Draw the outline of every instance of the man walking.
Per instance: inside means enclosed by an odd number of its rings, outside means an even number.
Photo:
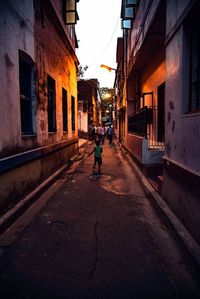
[[[110,124],[107,132],[107,135],[109,140],[109,144],[113,143],[112,142],[113,136],[113,129],[111,125]]]

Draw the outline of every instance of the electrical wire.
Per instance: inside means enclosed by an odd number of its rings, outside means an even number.
[[[111,35],[110,39],[108,43],[104,48],[100,54],[101,55],[97,56],[97,58],[92,62],[90,66],[93,66],[95,62],[101,58],[107,49],[110,45],[114,36],[115,33],[118,27],[120,20],[118,17],[117,22],[115,28]]]

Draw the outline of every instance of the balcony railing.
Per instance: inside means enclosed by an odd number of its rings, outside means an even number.
[[[128,131],[129,133],[133,133],[139,136],[141,136],[148,139],[148,145],[150,149],[164,149],[164,129],[158,121],[158,111],[156,106],[152,107],[144,107],[128,117]]]

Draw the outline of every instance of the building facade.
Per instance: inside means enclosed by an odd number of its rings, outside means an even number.
[[[67,163],[71,156],[75,154],[78,149],[77,104],[77,72],[78,62],[75,52],[77,44],[74,24],[77,18],[76,5],[78,1],[74,1],[74,5],[70,8],[68,1],[49,0],[39,1],[0,1],[0,12],[1,38],[0,42],[1,56],[0,66],[2,77],[2,84],[0,88],[2,107],[0,114],[0,126],[2,134],[0,140],[0,178],[2,183],[0,187],[0,211],[4,212],[16,203],[25,195],[50,176],[58,169]],[[74,13],[75,20],[69,20],[68,9]]]
[[[97,79],[82,79],[78,81],[78,101],[79,103],[78,120],[79,136],[86,137],[90,137],[92,128],[94,124],[95,125],[98,126],[101,121],[101,102],[99,90],[99,83]]]
[[[136,1],[122,1],[122,8],[121,12],[123,31],[123,38],[118,39],[117,56],[118,65],[117,72],[118,79],[114,82],[116,83],[119,95],[117,100],[118,106],[118,120],[119,118],[118,132],[119,138],[124,145],[128,149],[144,171],[154,170],[157,165],[157,172],[162,162],[162,158],[164,147],[164,107],[165,71],[166,73],[164,44],[165,40],[165,8],[164,1],[143,1],[140,2]],[[130,17],[131,26],[128,30],[125,23],[129,21],[128,17]]]
[[[200,125],[199,74],[200,70],[199,57],[200,49],[199,34],[200,22],[198,18],[200,11],[199,1],[151,0],[123,0],[121,12],[123,37],[118,40],[117,51],[117,61],[118,65],[116,73],[115,85],[117,92],[116,97],[117,113],[117,135],[120,141],[129,152],[146,175],[152,178],[159,177],[162,183],[159,187],[159,191],[165,200],[196,239],[200,242],[200,236],[197,228],[200,223],[200,195],[200,161],[199,157],[200,149],[199,129]]]
[[[164,170],[162,194],[168,203],[186,226],[192,233],[196,240],[200,243],[200,235],[198,230],[200,223],[200,123],[200,57],[200,21],[199,17],[200,13],[200,5],[199,1],[191,1],[171,1],[167,1],[166,10],[167,19],[166,26],[166,88],[165,95],[166,99],[165,112],[165,152],[163,158]]]

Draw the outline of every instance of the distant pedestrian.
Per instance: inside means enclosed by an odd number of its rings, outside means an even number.
[[[113,143],[112,142],[113,136],[113,129],[111,125],[109,125],[107,132],[107,136],[109,140],[109,144]]]
[[[106,124],[104,127],[104,139],[108,138],[107,137],[107,133],[108,127]]]
[[[94,154],[94,161],[93,170],[95,173],[96,164],[98,164],[98,174],[101,175],[101,171],[102,159],[102,154],[103,150],[101,146],[100,145],[100,141],[98,140],[96,140],[96,145],[93,150],[90,154],[90,156],[93,152]]]
[[[104,144],[104,138],[105,130],[104,126],[102,126],[100,132],[100,140],[101,144]]]
[[[95,125],[93,125],[92,130],[92,140],[96,141],[94,140],[96,140],[97,128]]]
[[[98,140],[100,140],[101,129],[101,125],[99,123],[99,126],[97,128],[97,132]]]

